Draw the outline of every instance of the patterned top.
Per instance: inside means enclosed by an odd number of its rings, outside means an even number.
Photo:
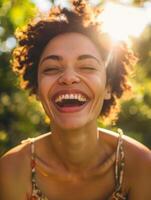
[[[115,190],[114,192],[109,199],[112,200],[126,200],[127,198],[123,195],[121,191],[122,191],[123,176],[124,172],[124,153],[123,144],[122,131],[119,131],[119,136],[116,153],[115,164]],[[32,179],[32,194],[29,200],[48,200],[48,199],[41,191],[38,186],[36,182],[36,173],[35,166],[36,168],[35,155],[35,146],[34,139],[31,139],[31,156],[32,154],[31,161]]]

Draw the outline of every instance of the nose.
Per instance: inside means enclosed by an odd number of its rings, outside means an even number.
[[[76,73],[74,69],[66,69],[63,73],[59,79],[59,84],[67,85],[76,84],[74,83],[79,83],[80,82],[80,78],[77,73]]]

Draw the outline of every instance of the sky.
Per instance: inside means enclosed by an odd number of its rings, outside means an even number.
[[[101,19],[99,20],[103,21],[103,28],[104,32],[107,32],[111,36],[113,40],[128,40],[129,36],[139,37],[148,23],[151,23],[151,1],[147,1],[142,8],[134,7],[130,6],[131,0],[120,0],[121,4],[116,4],[110,1],[106,1],[103,14],[101,14]],[[51,6],[52,6],[49,0],[31,0],[38,6],[39,10],[43,12],[48,11]],[[56,4],[60,4],[64,6],[68,6],[68,0],[55,0]],[[95,5],[100,1],[98,0],[90,0],[90,4],[91,2],[94,6]]]

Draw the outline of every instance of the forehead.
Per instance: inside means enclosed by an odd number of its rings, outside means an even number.
[[[70,32],[72,33],[67,33],[61,34],[50,40],[46,46],[41,56],[41,59],[46,56],[49,55],[53,54],[54,55],[66,56],[76,57],[83,54],[89,54],[95,56],[96,56],[99,58],[101,58],[100,52],[99,51],[94,43],[86,36],[80,33]]]

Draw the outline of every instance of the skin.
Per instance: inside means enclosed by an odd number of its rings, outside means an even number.
[[[115,188],[114,175],[114,167],[116,147],[117,147],[118,134],[103,129],[97,130],[97,125],[96,121],[104,100],[110,98],[110,87],[106,83],[106,71],[104,63],[98,50],[91,40],[82,34],[76,33],[68,33],[57,36],[48,43],[41,56],[38,68],[38,80],[37,97],[41,102],[47,114],[51,119],[52,124],[52,133],[45,134],[36,138],[35,145],[37,160],[36,158],[37,166],[36,170],[37,178],[37,182],[40,188],[49,199],[72,200],[89,200],[98,199],[102,200],[109,199]],[[0,178],[1,194],[0,199],[5,200],[10,200],[27,199],[31,193],[31,170],[30,165],[31,157],[30,142],[26,141],[25,143],[18,146],[11,150],[3,156],[0,162],[1,180]],[[151,200],[151,195],[150,187],[151,183],[151,153],[145,146],[128,137],[124,136],[125,163],[124,180],[122,187],[123,194],[127,194],[129,200]],[[62,91],[66,93],[75,92],[82,92],[88,96],[88,103],[81,109],[77,111],[74,110],[65,112],[59,111],[54,103],[53,98],[57,93]]]
[[[41,57],[39,66],[38,77],[38,96],[43,105],[45,111],[52,121],[52,144],[59,155],[65,161],[68,168],[72,165],[76,166],[77,163],[79,171],[79,165],[87,165],[91,155],[95,155],[98,150],[97,133],[97,127],[96,120],[100,112],[100,108],[102,105],[105,98],[109,98],[109,92],[106,88],[106,74],[104,64],[98,51],[92,42],[85,35],[74,33],[64,34],[57,37],[50,41],[46,47]],[[85,93],[90,99],[85,107],[78,112],[59,112],[51,99],[56,93],[64,91],[67,93],[76,91]],[[59,61],[53,58],[44,59],[51,55],[60,57]],[[85,56],[83,55],[91,55],[91,57]],[[82,42],[81,49],[79,47]]]

